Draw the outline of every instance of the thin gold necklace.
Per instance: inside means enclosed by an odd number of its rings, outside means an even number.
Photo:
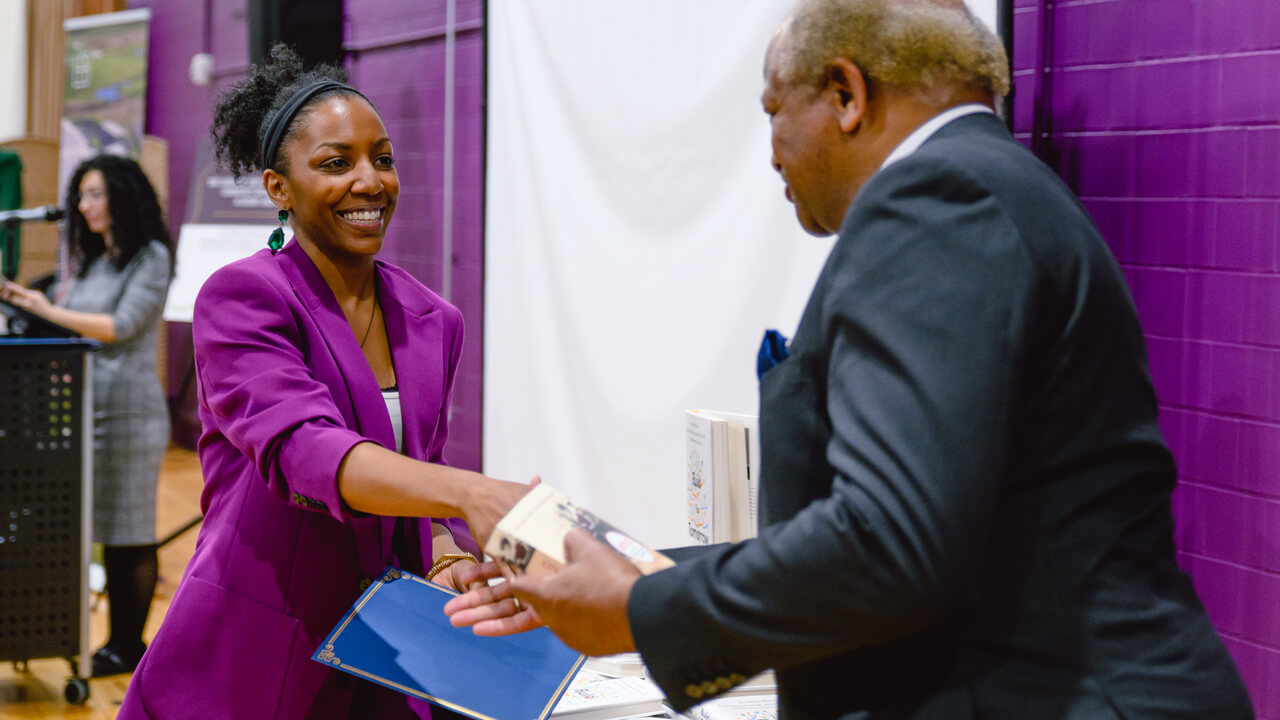
[[[370,334],[374,319],[379,310],[379,306],[375,299],[374,307],[370,315],[370,319],[363,337],[359,343],[361,348],[363,349]]]

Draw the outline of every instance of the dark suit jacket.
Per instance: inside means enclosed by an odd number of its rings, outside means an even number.
[[[804,312],[787,360],[765,374],[761,383],[761,536],[637,581],[628,607],[636,644],[671,701],[682,708],[770,666],[778,673],[782,716],[789,718],[1252,718],[1250,703],[1230,658],[1175,560],[1170,502],[1176,466],[1160,434],[1141,328],[1119,269],[1084,210],[1057,176],[1012,139],[996,117],[982,113],[948,123],[915,153],[876,174],[857,195]]]

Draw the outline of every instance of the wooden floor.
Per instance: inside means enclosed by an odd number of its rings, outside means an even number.
[[[39,718],[74,718],[84,720],[110,720],[115,719],[130,676],[126,675],[90,681],[90,699],[82,706],[69,705],[62,695],[71,670],[64,660],[49,659],[30,662],[27,673],[19,673],[9,662],[0,666],[0,720]],[[158,537],[163,538],[198,516],[202,481],[197,458],[193,452],[172,447],[166,456],[159,480],[157,516]],[[197,529],[191,529],[161,548],[159,554],[159,580],[145,636],[148,642],[159,627],[177,585],[194,550]],[[107,601],[95,597],[96,606],[91,613],[91,652],[105,643],[107,632]]]

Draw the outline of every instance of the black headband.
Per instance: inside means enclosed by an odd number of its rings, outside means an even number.
[[[295,92],[271,118],[261,141],[261,169],[265,170],[269,168],[293,119],[299,111],[310,99],[323,92],[331,90],[344,90],[364,98],[364,95],[354,88],[341,82],[330,80],[321,80],[308,85]]]

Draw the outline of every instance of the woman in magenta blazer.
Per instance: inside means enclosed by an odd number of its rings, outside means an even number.
[[[201,505],[205,517],[197,548],[161,628],[134,675],[119,718],[266,718],[429,717],[428,705],[310,661],[311,655],[370,580],[391,563],[455,588],[454,573],[469,565],[496,521],[528,488],[442,465],[450,398],[462,345],[461,313],[408,274],[376,260],[399,190],[390,141],[375,108],[357,91],[337,81],[334,67],[304,72],[295,55],[277,47],[273,59],[225,96],[215,115],[214,131],[220,157],[239,175],[260,166],[267,192],[295,231],[292,243],[267,249],[217,271],[202,288],[196,304],[193,331],[203,433],[198,447],[205,484]]]

